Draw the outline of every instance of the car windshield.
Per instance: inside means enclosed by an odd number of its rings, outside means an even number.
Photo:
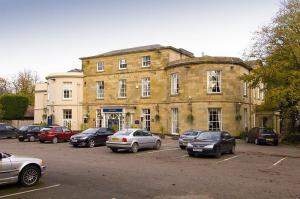
[[[19,130],[23,131],[27,131],[29,128],[29,126],[22,126]]]
[[[274,129],[260,129],[260,133],[267,134],[274,134],[276,133],[272,130]]]
[[[126,136],[131,134],[133,131],[134,130],[125,129],[127,130],[122,130],[115,133],[114,135],[126,135]]]
[[[200,134],[197,138],[197,140],[205,140],[214,141],[218,141],[220,138],[220,132],[204,132]]]
[[[82,132],[82,134],[93,134],[99,129],[95,128],[90,128]]]

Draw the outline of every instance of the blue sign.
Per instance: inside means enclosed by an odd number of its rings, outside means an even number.
[[[123,112],[123,109],[121,108],[103,108],[103,112],[106,113],[119,112]]]

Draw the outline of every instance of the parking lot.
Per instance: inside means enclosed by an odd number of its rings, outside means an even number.
[[[126,198],[172,198],[177,199],[189,198],[202,199],[223,198],[227,199],[238,198],[300,198],[300,148],[293,146],[257,146],[253,144],[247,144],[238,141],[235,155],[224,155],[219,159],[208,157],[193,158],[188,156],[184,150],[179,149],[176,141],[166,137],[160,151],[144,150],[135,154],[128,152],[113,153],[105,147],[85,148],[74,148],[67,143],[52,144],[30,143],[26,142],[20,143],[15,139],[0,139],[0,151],[21,155],[31,156],[41,158],[46,162],[47,170],[38,185],[30,188],[24,188],[17,185],[0,186],[0,198],[37,199],[66,198],[115,198],[119,199]]]

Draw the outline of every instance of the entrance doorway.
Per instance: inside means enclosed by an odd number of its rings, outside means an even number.
[[[110,128],[114,130],[115,131],[119,130],[119,119],[108,119],[108,128]]]

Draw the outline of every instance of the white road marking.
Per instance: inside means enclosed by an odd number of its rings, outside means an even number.
[[[270,168],[274,167],[287,158],[288,157],[285,157],[281,159],[276,162],[271,166],[268,168]]]
[[[15,193],[6,195],[0,196],[0,199],[3,198],[5,198],[18,195],[25,194],[27,193],[39,191],[52,188],[58,187],[61,185],[59,184],[55,185],[54,185],[46,187],[39,188],[26,191]]]
[[[137,153],[136,155],[150,154],[155,153],[167,151],[175,150],[179,150],[181,148],[171,148],[169,149],[160,150],[156,151],[152,151],[143,153]]]
[[[223,160],[222,160],[215,162],[218,163],[224,162],[238,157],[241,155],[237,155]]]

